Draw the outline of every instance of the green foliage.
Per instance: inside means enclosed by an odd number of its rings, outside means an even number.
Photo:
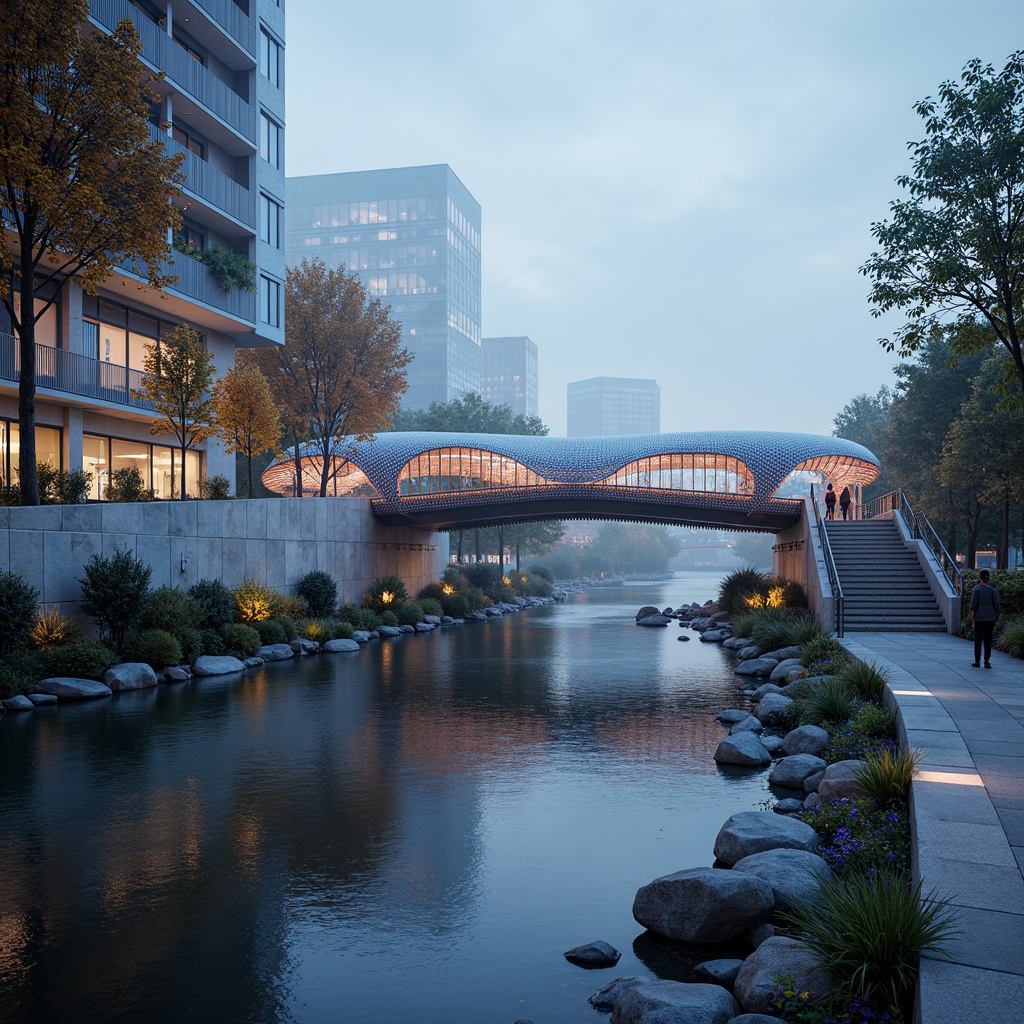
[[[844,878],[819,882],[815,894],[807,903],[800,903],[783,915],[800,933],[800,940],[839,978],[849,994],[883,1005],[906,1005],[914,990],[921,953],[942,953],[947,942],[957,934],[948,900],[930,894],[923,898],[920,882],[911,886],[903,875],[883,871],[866,877],[853,874]]]
[[[839,679],[849,688],[851,692],[865,700],[874,701],[880,700],[884,692],[889,674],[872,662],[870,665],[859,662],[847,662],[838,674]]]
[[[226,654],[228,649],[218,629],[210,627],[205,627],[200,630],[202,655],[219,656]]]
[[[838,877],[854,876],[865,877],[884,871],[909,876],[911,864],[911,843],[907,807],[897,806],[879,807],[872,799],[843,799],[825,802],[800,812],[799,817],[816,831],[820,838],[819,853]]]
[[[31,646],[38,650],[45,650],[81,641],[82,637],[81,629],[73,617],[62,613],[56,605],[49,605],[39,610],[35,623],[28,637]]]
[[[342,621],[347,621],[356,629],[369,632],[374,631],[381,622],[380,616],[371,609],[358,607],[350,603],[346,603],[339,609],[338,616]]]
[[[338,598],[338,590],[336,582],[327,572],[316,570],[308,573],[301,578],[297,587],[298,595],[307,602],[309,615],[313,618],[327,618],[333,615],[337,606]]]
[[[208,267],[221,290],[226,293],[235,288],[252,292],[256,290],[257,265],[246,256],[220,246],[212,246],[205,249],[197,249],[193,247],[175,245],[178,250],[202,263]]]
[[[136,467],[123,467],[113,471],[103,497],[110,502],[124,503],[150,501],[154,499],[154,493],[152,489],[146,487],[141,473]]]
[[[162,585],[149,593],[140,623],[140,628],[163,630],[175,636],[181,627],[198,627],[205,622],[205,611],[203,605],[191,594],[174,587]]]
[[[1016,658],[1024,658],[1024,614],[1019,614],[1002,621],[995,644],[998,649]]]
[[[885,708],[867,701],[855,711],[850,723],[858,730],[868,736],[893,739],[896,735],[896,724],[892,714]]]
[[[772,651],[796,645],[796,626],[803,621],[799,613],[783,608],[774,609],[766,608],[757,611],[751,635],[752,641],[763,651]]]
[[[80,578],[83,611],[98,625],[104,638],[109,638],[116,652],[123,649],[125,636],[136,629],[141,621],[147,602],[151,572],[151,568],[127,550],[119,550],[111,556],[93,555],[84,568],[84,577]]]
[[[88,640],[41,652],[39,658],[42,674],[39,678],[63,676],[101,680],[107,670],[117,664],[119,659],[115,653],[104,644]]]
[[[751,639],[758,616],[758,612],[747,612],[732,616],[732,631],[734,636]]]
[[[413,625],[423,621],[423,611],[422,607],[419,603],[410,601],[404,603],[397,608],[395,612],[399,625]]]
[[[36,622],[38,610],[38,591],[27,583],[19,574],[0,569],[0,656],[8,656],[24,647]]]
[[[770,574],[751,567],[730,571],[720,584],[717,604],[721,610],[736,614],[748,608],[745,598],[754,593],[767,594]]]
[[[581,549],[578,554],[580,569],[585,575],[598,575],[602,573],[661,573],[667,571],[671,558],[680,550],[680,544],[676,536],[662,526],[606,522],[601,526],[597,537]]]
[[[794,975],[775,979],[776,989],[772,1000],[773,1018],[778,1017],[790,1024],[887,1024],[904,1024],[906,1018],[900,1009],[894,1006],[877,1007],[860,998],[838,995],[815,998],[811,992],[796,988]]]
[[[481,593],[474,588],[467,593],[455,593],[444,595],[441,602],[444,615],[458,619],[463,618],[473,609],[472,600],[479,593],[482,600]]]
[[[254,577],[245,576],[242,583],[232,592],[235,603],[235,618],[239,621],[245,623],[271,618],[279,602],[280,596],[277,591]]]
[[[424,615],[431,615],[439,617],[445,614],[443,608],[441,601],[430,597],[425,598],[421,596],[418,601]]]
[[[180,664],[192,664],[203,652],[203,638],[201,630],[194,626],[181,626],[175,632],[175,637],[179,643],[181,654]]]
[[[539,564],[532,564],[526,569],[531,575],[538,576],[546,580],[550,583],[554,584],[555,578],[554,574],[547,565]]]
[[[812,676],[837,674],[846,663],[846,652],[840,642],[830,634],[823,634],[806,643],[801,653],[802,664],[807,668]]]
[[[892,749],[894,745],[895,724],[890,714],[884,709],[869,703],[857,704],[851,718],[844,722],[825,722],[824,727],[831,737],[831,741],[820,756],[829,763],[845,760],[861,760],[871,753]]]
[[[39,655],[31,652],[23,652],[0,660],[0,699],[6,699],[22,693],[26,694],[32,691],[35,682],[49,674],[43,671]]]
[[[57,470],[47,462],[37,463],[37,478],[41,505],[67,504],[84,504],[87,499],[93,476],[79,469],[64,471]]]
[[[302,637],[322,643],[336,639],[352,639],[354,629],[351,623],[337,619],[329,618],[322,619],[310,619],[299,623],[299,632]]]
[[[182,651],[178,640],[166,630],[157,628],[143,629],[135,638],[134,653],[136,660],[149,664],[156,672],[168,666],[175,666],[182,663]]]
[[[252,622],[251,626],[256,630],[260,637],[262,646],[285,643],[287,642],[284,628],[278,619],[266,619]]]
[[[227,500],[232,497],[230,480],[222,474],[217,474],[199,481],[199,495],[202,500]]]
[[[923,758],[923,752],[919,750],[895,750],[885,748],[876,752],[868,752],[856,771],[855,777],[867,793],[880,805],[895,803],[905,804],[909,797],[910,787],[918,765]]]
[[[510,572],[513,588],[516,593],[524,596],[543,597],[550,597],[554,590],[552,582],[545,577],[529,571]]]
[[[549,574],[553,580],[573,580],[582,577],[582,572],[578,552],[571,544],[563,543],[557,547],[541,561],[532,563],[530,569],[534,572],[543,572]]]
[[[271,620],[280,626],[284,633],[284,642],[289,643],[298,637],[297,621],[288,615],[281,614],[276,616]]]
[[[400,625],[396,612],[390,609],[388,609],[381,613],[380,618],[380,624],[393,627]]]
[[[363,606],[379,613],[396,608],[408,599],[408,594],[404,581],[398,576],[385,576],[375,580],[363,598]]]
[[[216,630],[234,620],[236,609],[235,598],[231,591],[218,579],[203,578],[190,588],[188,593],[198,604],[202,610],[202,615],[197,625]]]
[[[230,623],[221,628],[220,633],[226,646],[230,650],[239,651],[243,657],[255,655],[261,645],[259,633],[253,627],[240,623]]]
[[[298,595],[277,594],[273,602],[273,617],[289,618],[296,622],[309,617],[309,605],[304,598]]]
[[[445,403],[432,402],[427,410],[401,410],[393,417],[391,429],[397,431],[444,431],[543,436],[548,434],[548,429],[538,417],[514,413],[509,405],[493,405],[475,393],[470,393],[462,397]]]
[[[822,722],[841,723],[849,719],[856,707],[856,700],[844,683],[838,679],[832,679],[808,688],[805,694],[799,698],[799,716],[802,724],[818,724]]]

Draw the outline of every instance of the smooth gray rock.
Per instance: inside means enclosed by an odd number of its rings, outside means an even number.
[[[749,1014],[745,1013],[731,1019],[727,1024],[787,1024],[784,1020],[775,1016],[757,1013]]]
[[[442,620],[440,616],[429,614],[425,614],[423,622],[437,626],[435,625],[440,625]]]
[[[817,792],[818,787],[825,774],[825,768],[809,776],[804,780],[803,787],[805,793]]]
[[[290,645],[284,643],[261,646],[258,650],[258,655],[266,661],[274,661],[287,660],[295,657],[295,652]]]
[[[377,627],[377,631],[380,636],[386,638],[395,638],[402,635],[401,630],[397,627],[382,625]]]
[[[762,743],[772,756],[773,758],[780,756],[783,752],[783,738],[777,735],[774,734],[770,735],[762,735],[760,738]]]
[[[0,708],[7,712],[22,712],[34,710],[35,706],[26,694],[18,694],[12,697],[0,700]]]
[[[644,984],[628,989],[615,1004],[611,1020],[612,1024],[726,1024],[738,1011],[739,1005],[730,993],[719,985],[689,984],[673,981],[651,980]]]
[[[804,809],[804,804],[802,800],[795,798],[787,798],[777,801],[772,810],[778,814],[787,814],[798,813]]]
[[[808,673],[806,668],[802,667],[791,669],[785,676],[785,682],[787,686],[793,683],[808,677]]]
[[[735,735],[744,731],[759,732],[763,729],[763,725],[759,719],[749,714],[747,717],[731,726],[729,730],[729,735]]]
[[[174,666],[163,669],[164,682],[169,683],[174,683],[185,682],[191,679],[191,672],[190,668],[183,666]]]
[[[677,636],[677,641],[684,642],[689,642],[690,636],[682,635]]]
[[[807,795],[804,800],[804,807],[808,809],[812,809],[821,805],[821,798],[817,792],[812,792]]]
[[[266,663],[264,659],[256,655],[252,656],[248,656],[241,659],[246,668],[257,668],[262,666]]]
[[[802,669],[802,663],[800,657],[794,658],[789,657],[781,660],[774,670],[769,678],[771,682],[776,683],[784,681],[789,672],[795,669]]]
[[[572,963],[584,966],[611,966],[618,962],[621,956],[620,952],[608,943],[602,940],[575,947],[564,953],[564,957]]]
[[[320,644],[315,641],[300,637],[291,641],[289,645],[296,654],[302,656],[313,654],[319,652],[320,648]]]
[[[104,683],[114,692],[145,689],[157,686],[157,679],[156,674],[152,667],[145,663],[126,662],[114,666],[106,671],[104,675]]]
[[[367,643],[372,639],[370,631],[360,630],[354,630],[352,639],[359,644],[363,644]]]
[[[749,644],[747,646],[739,648],[738,655],[741,661],[750,660],[758,658],[760,654],[760,649],[757,645]]]
[[[730,988],[734,982],[743,963],[743,959],[720,959],[697,964],[693,969],[693,975],[700,980]]]
[[[826,769],[824,775],[817,788],[818,793],[823,801],[832,801],[844,798],[859,799],[867,795],[863,787],[857,780],[856,776],[863,767],[863,762],[856,760],[846,760],[831,764]]]
[[[819,756],[824,749],[829,745],[831,739],[827,731],[815,725],[806,725],[790,730],[785,736],[783,742],[783,749],[787,755],[808,754]]]
[[[767,725],[777,724],[785,718],[788,708],[792,703],[792,699],[780,693],[769,693],[762,698],[754,709],[754,715]]]
[[[596,1009],[603,1011],[611,1011],[615,1005],[627,991],[649,981],[645,976],[632,976],[623,978],[618,978],[609,983],[589,997],[588,1002]]]
[[[751,946],[756,949],[760,945],[769,938],[773,937],[777,933],[775,928],[770,922],[756,926],[747,933],[747,939]]]
[[[765,941],[745,960],[734,985],[734,993],[743,1010],[748,1013],[770,1013],[778,978],[792,976],[794,987],[800,991],[810,991],[815,998],[827,995],[836,989],[837,980],[831,973],[820,966],[812,952],[793,939],[776,936]]]
[[[693,868],[658,878],[638,890],[633,905],[633,915],[640,924],[662,936],[687,942],[702,944],[724,942],[741,935],[755,925],[767,920],[775,902],[770,885],[755,876],[712,868]]]
[[[37,692],[57,696],[60,701],[69,701],[90,699],[108,696],[112,694],[111,689],[103,683],[93,680],[65,677],[52,677],[36,683],[35,688]]]
[[[360,644],[353,639],[338,638],[326,642],[323,646],[323,651],[328,653],[351,652],[359,651]]]
[[[205,677],[241,672],[245,671],[245,666],[242,661],[231,656],[214,656],[204,655],[197,659],[193,666],[194,675]]]
[[[758,657],[741,661],[734,670],[737,674],[764,677],[768,676],[778,663],[773,659],[762,657]]]
[[[638,624],[641,619],[654,615],[661,615],[661,610],[654,606],[646,605],[648,606],[642,606],[635,615],[635,620]]]
[[[671,619],[659,613],[656,613],[637,620],[637,625],[647,627],[654,627],[667,626],[671,621]]]
[[[817,853],[819,842],[818,834],[806,823],[768,811],[744,811],[733,815],[722,827],[715,841],[714,854],[719,861],[730,866],[743,858],[766,850],[783,848],[805,850],[812,853]]]
[[[726,709],[718,714],[717,717],[722,723],[731,725],[750,717],[750,712],[742,709]]]
[[[704,631],[700,636],[701,642],[716,643],[721,643],[728,639],[730,635],[727,631],[718,629]]]
[[[414,629],[416,633],[426,633],[431,632],[436,628],[435,624],[428,623],[424,621],[425,622],[414,623]]]
[[[36,692],[27,694],[28,699],[34,706],[51,706],[58,704],[58,698],[52,694],[46,694]]]
[[[773,658],[780,662],[784,660],[793,659],[798,659],[801,654],[801,648],[797,645],[793,645],[767,652],[765,652],[764,656]]]
[[[411,624],[403,624],[397,627],[401,633],[406,634],[413,634],[416,632],[416,628]]]
[[[733,637],[723,642],[723,647],[728,649],[739,650],[750,646],[749,638],[745,637]]]
[[[797,902],[809,902],[814,895],[820,878],[832,878],[832,871],[820,856],[802,850],[786,849],[774,849],[743,858],[734,864],[732,870],[752,873],[769,883],[774,894],[776,911],[791,909]]]
[[[747,730],[743,730],[721,740],[714,755],[714,760],[719,763],[739,765],[767,765],[772,761],[771,755],[762,744],[754,732]]]
[[[795,754],[783,758],[775,764],[769,776],[769,784],[778,786],[802,790],[804,781],[809,776],[825,769],[828,764],[822,759],[810,754]]]
[[[770,693],[780,693],[783,688],[772,682],[767,682],[756,688],[750,696],[751,700],[758,703],[763,697]]]

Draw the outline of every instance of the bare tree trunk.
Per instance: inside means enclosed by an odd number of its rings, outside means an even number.
[[[36,391],[35,318],[34,278],[31,272],[33,255],[28,240],[34,232],[34,224],[26,223],[25,228],[26,232],[21,253],[21,267],[29,269],[20,276],[20,295],[21,299],[19,337],[20,358],[19,405],[19,477],[20,501],[23,506],[32,506],[40,504],[36,463],[37,459],[35,431]]]
[[[1010,494],[1008,486],[1005,492],[1002,514],[1002,526],[1001,547],[999,557],[999,567],[1004,570],[1009,568],[1010,519]]]

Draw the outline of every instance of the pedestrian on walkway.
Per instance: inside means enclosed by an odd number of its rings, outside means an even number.
[[[852,502],[852,498],[850,490],[848,486],[844,486],[839,498],[839,503],[842,513],[842,517],[845,522],[848,518],[848,515],[852,515],[850,508]]]
[[[825,520],[833,520],[834,516],[836,501],[836,495],[830,482],[826,487],[825,498],[826,511],[825,516]]]
[[[986,568],[979,573],[980,581],[973,589],[970,604],[972,625],[974,630],[974,656],[973,667],[979,667],[984,647],[984,668],[991,668],[990,660],[994,627],[1001,611],[998,592],[990,582],[990,573]]]

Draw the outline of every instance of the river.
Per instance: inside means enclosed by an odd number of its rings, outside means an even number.
[[[711,717],[722,708],[743,704],[743,689],[726,653],[687,630],[636,628],[635,609],[714,598],[719,577],[692,571],[665,582],[598,587],[555,606],[371,645],[352,655],[323,655],[248,672],[0,719],[0,1022],[258,1024],[509,1024],[522,1017],[541,1024],[606,1022],[586,998],[615,977],[641,973],[686,977],[680,949],[645,936],[630,914],[635,890],[659,875],[712,862],[713,837],[730,813],[754,808],[768,796],[764,774],[719,770],[711,758],[723,730]],[[564,961],[564,950],[602,938],[623,952],[616,968],[587,971]]]

